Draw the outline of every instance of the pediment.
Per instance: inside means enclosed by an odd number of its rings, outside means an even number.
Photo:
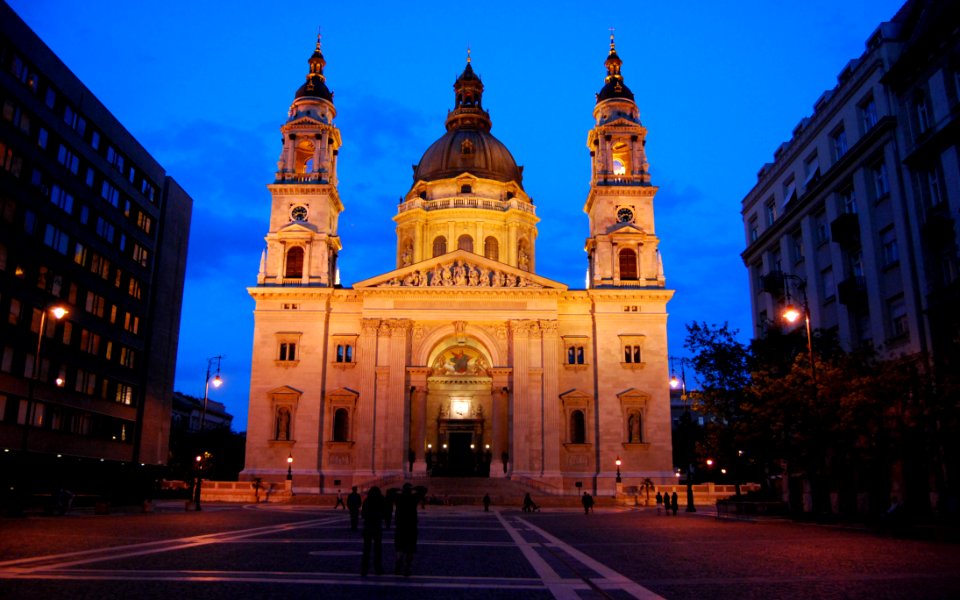
[[[327,122],[310,116],[302,116],[286,123],[285,127],[315,127],[319,125],[327,125]]]
[[[335,397],[344,397],[355,398],[359,396],[359,392],[356,391],[349,388],[342,387],[332,391],[327,392],[327,396],[332,398]]]
[[[563,400],[575,400],[573,399],[591,400],[594,396],[585,392],[575,388],[563,393],[558,396]]]
[[[456,288],[493,289],[513,288],[524,289],[550,289],[567,290],[566,285],[503,263],[463,250],[458,250],[382,274],[354,284],[353,289],[370,288]]]
[[[647,402],[651,398],[649,394],[640,391],[634,388],[630,388],[617,394],[617,397],[623,402],[629,401],[636,402]]]
[[[302,395],[302,391],[292,387],[284,385],[274,389],[270,390],[268,393],[269,396],[284,395],[294,395],[298,396]]]
[[[607,232],[609,234],[623,234],[644,235],[646,234],[645,230],[635,224],[636,223],[627,222],[625,223],[616,223],[609,228]]]
[[[602,126],[606,128],[611,127],[626,126],[633,127],[637,127],[638,123],[624,116],[619,116],[615,118],[604,122],[603,121]]]
[[[317,226],[305,221],[290,221],[290,222],[280,227],[277,231],[277,233],[302,233],[313,234],[318,232]]]

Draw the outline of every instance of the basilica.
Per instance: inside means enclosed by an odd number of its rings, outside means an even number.
[[[523,171],[505,145],[491,133],[492,121],[482,102],[484,87],[469,60],[454,84],[453,110],[447,114],[444,134],[425,150],[414,169],[412,184],[397,206],[395,265],[385,265],[380,275],[342,287],[339,283],[339,216],[351,203],[338,194],[337,160],[345,138],[335,124],[336,108],[324,74],[325,60],[318,40],[304,85],[298,89],[281,130],[283,143],[274,183],[270,184],[271,215],[256,286],[247,289],[256,302],[245,477],[280,482],[291,470],[296,494],[323,493],[390,480],[453,476],[511,478],[554,494],[606,493],[650,479],[657,484],[673,481],[665,308],[673,293],[666,288],[654,223],[652,186],[645,151],[645,130],[611,36],[605,79],[597,95],[584,158],[593,166],[584,205],[588,226],[585,245],[589,268],[586,289],[575,289],[537,274],[537,212],[523,185]]]

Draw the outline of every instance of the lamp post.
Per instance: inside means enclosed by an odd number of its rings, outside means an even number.
[[[686,425],[686,437],[688,438],[689,446],[687,456],[687,465],[685,482],[686,484],[686,512],[696,512],[693,490],[692,488],[694,471],[693,462],[695,451],[695,444],[694,437],[690,431],[692,424]],[[669,357],[671,365],[671,376],[669,383],[672,390],[681,389],[681,401],[686,404],[687,398],[685,376],[685,365],[690,361],[683,357]],[[678,378],[674,365],[679,362],[680,370],[680,375]],[[679,480],[680,474],[679,469],[676,475]],[[685,407],[688,411],[690,407]]]
[[[808,299],[805,291],[806,285],[806,281],[802,278],[798,276],[790,274],[783,275],[785,281],[796,281],[797,289],[801,292],[802,306],[802,312],[790,303],[790,299],[789,290],[785,283],[786,297],[788,303],[782,314],[783,318],[789,323],[793,324],[802,316],[804,317],[812,384],[816,387],[816,369],[812,346],[812,334]]]
[[[292,482],[292,465],[294,458],[293,460],[292,453],[288,456],[287,461],[288,465],[288,469],[286,477],[287,480]]]
[[[33,366],[28,386],[28,391],[27,406],[22,439],[22,444],[23,460],[26,461],[26,454],[28,450],[28,444],[29,428],[33,420],[33,415],[34,393],[35,383],[39,381],[41,368],[41,358],[42,342],[45,335],[47,313],[52,314],[55,319],[60,320],[70,312],[61,305],[53,305],[45,307],[41,314],[37,341],[36,352],[34,356]]]
[[[616,475],[616,484],[622,484],[622,480],[620,468],[622,461],[618,455],[615,462],[617,468]]]
[[[223,381],[220,375],[220,370],[222,355],[218,355],[213,357],[208,358],[205,380],[205,385],[199,431],[202,436],[205,425],[205,418],[207,410],[209,387],[212,381],[215,388],[221,387]],[[216,373],[211,381],[211,374],[212,366],[214,361],[216,361]]]
[[[202,476],[201,472],[202,466],[202,461],[203,457],[201,455],[197,455],[195,459],[196,468],[195,471],[194,501],[195,511],[201,511],[201,494]]]

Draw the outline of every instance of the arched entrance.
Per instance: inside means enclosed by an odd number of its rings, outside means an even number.
[[[461,338],[457,340],[446,340],[437,345],[430,358],[431,372],[427,379],[426,411],[427,423],[425,456],[428,472],[433,476],[489,476],[492,459],[493,409],[492,380],[490,373],[490,359],[484,348],[476,340]]]

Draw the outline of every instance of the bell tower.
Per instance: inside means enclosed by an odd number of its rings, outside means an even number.
[[[593,116],[596,124],[588,136],[587,145],[590,151],[592,166],[590,190],[584,208],[589,217],[590,235],[585,242],[589,265],[588,287],[664,287],[665,283],[654,226],[653,201],[657,188],[651,185],[645,150],[646,129],[641,123],[633,94],[624,82],[621,72],[622,61],[617,54],[613,35],[611,35],[609,54],[605,62],[607,72],[604,85],[597,95]]]
[[[332,286],[338,283],[336,261],[341,245],[337,232],[339,216],[343,209],[337,189],[337,161],[341,140],[340,132],[333,122],[336,115],[332,93],[327,87],[323,70],[325,63],[318,34],[316,47],[308,62],[309,68],[305,83],[298,89],[281,132],[282,147],[274,183],[268,185],[272,198],[270,226],[258,276],[258,285]]]

